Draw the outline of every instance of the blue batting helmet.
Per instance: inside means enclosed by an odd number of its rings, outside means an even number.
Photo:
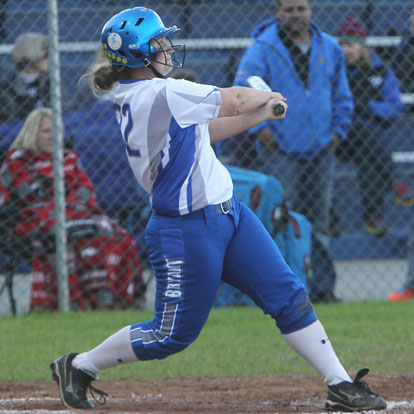
[[[102,30],[101,37],[102,45],[106,55],[112,65],[121,65],[135,68],[150,65],[152,59],[157,52],[156,47],[150,43],[151,40],[165,37],[180,30],[177,26],[165,27],[159,15],[153,10],[143,7],[136,7],[122,11],[111,18],[104,26]],[[182,66],[182,64],[174,60],[175,66]],[[175,46],[171,45],[173,49],[184,46],[180,45]]]

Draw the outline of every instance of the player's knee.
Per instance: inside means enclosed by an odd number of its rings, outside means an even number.
[[[151,340],[148,340],[148,332],[146,332],[147,340],[134,341],[132,344],[134,351],[139,359],[143,360],[164,359],[171,355],[181,352],[193,342],[197,337],[197,335],[191,336],[185,336],[174,334],[163,336],[158,333],[158,335],[152,335]]]
[[[172,337],[165,341],[166,342],[160,343],[160,350],[159,352],[161,356],[161,358],[164,358],[182,351],[190,345],[194,340],[188,341],[179,340],[179,339]]]
[[[304,288],[294,291],[288,299],[283,307],[279,311],[275,318],[277,325],[282,333],[284,334],[296,331],[305,327],[314,322],[317,318],[307,293]]]

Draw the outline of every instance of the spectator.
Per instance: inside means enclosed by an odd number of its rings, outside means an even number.
[[[308,0],[280,0],[275,8],[276,18],[270,18],[256,27],[252,34],[254,41],[243,57],[237,72],[235,81],[235,85],[246,85],[246,79],[252,75],[258,75],[266,81],[272,90],[279,90],[289,99],[289,115],[282,121],[262,124],[260,131],[251,131],[257,133],[258,141],[257,169],[266,174],[272,174],[280,180],[286,191],[286,197],[292,209],[305,214],[312,223],[315,233],[312,249],[312,259],[314,266],[314,281],[311,287],[311,298],[313,302],[336,300],[333,291],[335,280],[335,272],[327,251],[329,244],[329,222],[333,181],[334,156],[333,151],[339,141],[346,137],[347,129],[351,121],[353,102],[346,75],[344,56],[338,43],[311,21],[311,6]]]
[[[414,92],[414,20],[414,9],[413,7],[410,19],[410,28],[407,35],[403,39],[399,46],[397,48],[392,60],[394,70],[401,83],[401,87],[404,92]]]
[[[68,237],[69,277],[69,293],[72,309],[125,307],[133,303],[133,287],[137,298],[142,299],[143,287],[140,265],[135,244],[127,232],[108,217],[104,215],[96,200],[94,189],[88,177],[81,167],[77,153],[68,149],[64,154],[64,166],[66,197],[66,225]],[[32,270],[31,310],[38,309],[52,310],[57,309],[57,295],[56,276],[54,272],[54,244],[55,212],[53,181],[53,143],[51,110],[47,108],[38,108],[31,112],[14,142],[1,170],[0,179],[0,197],[3,205],[14,204],[18,210],[19,222],[14,224],[14,233],[26,243],[34,243],[34,252]]]
[[[367,36],[367,32],[363,24],[358,18],[348,17],[339,25],[338,38],[346,57],[348,78],[352,92],[355,105],[355,115],[348,134],[348,139],[341,142],[336,151],[339,160],[355,162],[358,172],[358,179],[362,194],[363,212],[366,230],[374,236],[383,236],[388,230],[383,220],[384,212],[384,196],[388,190],[394,189],[397,196],[406,201],[410,198],[407,183],[400,183],[395,177],[390,153],[385,147],[382,137],[386,130],[397,117],[401,115],[403,109],[398,82],[392,69],[384,64],[376,53],[370,50],[365,42]]]
[[[391,293],[388,297],[388,301],[403,301],[410,300],[414,299],[414,209],[412,209],[410,231],[410,235],[408,241],[408,268],[405,282],[401,290]]]
[[[50,106],[49,79],[48,73],[49,69],[48,44],[48,40],[46,36],[42,34],[33,32],[27,32],[18,36],[14,43],[11,54],[11,58],[15,66],[15,71],[10,74],[10,78],[0,86],[0,121],[6,121],[16,118],[22,121],[35,108]],[[63,102],[67,101],[64,97]]]

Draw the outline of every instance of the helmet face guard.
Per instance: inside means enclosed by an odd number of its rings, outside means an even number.
[[[165,27],[160,17],[153,10],[141,7],[134,8],[125,10],[112,17],[103,27],[101,37],[102,45],[105,53],[109,61],[112,65],[121,65],[134,68],[148,66],[153,62],[174,67],[182,67],[185,59],[185,49],[184,45],[175,45],[169,40],[168,36],[173,34],[180,30],[177,26]],[[157,39],[166,38],[166,42],[170,45],[168,49],[164,49]],[[168,64],[166,52],[172,49],[173,53],[171,56],[172,64]],[[175,54],[179,50],[183,52],[181,61],[176,59]],[[159,58],[163,52],[164,59]]]
[[[185,46],[182,44],[173,44],[169,37],[165,36],[164,38],[166,43],[168,44],[168,48],[164,48],[156,38],[151,39],[149,45],[149,49],[148,54],[150,58],[149,59],[145,57],[143,60],[144,66],[148,66],[152,64],[152,63],[156,63],[171,67],[181,67],[184,65],[185,57]],[[169,52],[172,51],[170,58],[172,62],[170,65],[168,62],[167,52]],[[176,56],[176,52],[181,56],[178,57]],[[155,46],[155,52],[153,51]]]

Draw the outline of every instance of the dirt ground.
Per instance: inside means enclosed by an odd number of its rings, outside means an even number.
[[[190,413],[233,414],[254,413],[323,413],[326,394],[326,389],[318,375],[279,375],[277,376],[257,376],[213,378],[209,377],[195,378],[181,378],[152,381],[116,381],[102,380],[93,384],[109,394],[105,405],[94,404],[99,413],[175,414]],[[0,413],[7,414],[27,413],[46,414],[54,413],[61,414],[81,411],[65,409],[60,402],[56,385],[51,382],[21,383],[0,383]],[[367,377],[367,381],[373,391],[384,397],[388,403],[387,413],[414,413],[414,374],[392,374],[376,375],[372,374]]]

